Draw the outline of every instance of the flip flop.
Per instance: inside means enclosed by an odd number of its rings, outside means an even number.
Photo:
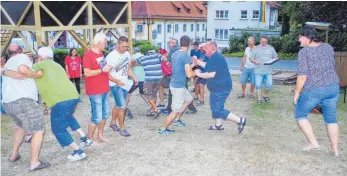
[[[208,130],[220,130],[218,131],[223,130],[224,130],[224,129],[223,125],[218,126],[214,125],[211,125]]]
[[[241,118],[240,121],[238,129],[239,133],[240,134],[241,134],[246,124],[247,118]]]
[[[153,110],[153,112],[149,110],[148,110],[146,114],[146,116],[155,116],[155,112]]]
[[[48,162],[44,162],[40,161],[40,164],[36,167],[33,169],[29,169],[29,172],[33,172],[39,170],[50,167],[52,165]]]
[[[247,96],[243,95],[239,95],[239,96],[236,97],[238,98],[245,98]]]
[[[8,161],[13,163],[19,160],[20,158],[21,160],[21,156],[18,154],[14,160],[12,160],[9,158],[8,157]]]

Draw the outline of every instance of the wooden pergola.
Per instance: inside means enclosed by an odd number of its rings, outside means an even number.
[[[88,43],[92,39],[96,31],[102,29],[105,34],[109,33],[117,39],[121,35],[117,28],[127,28],[130,47],[132,46],[131,1],[124,2],[114,1],[85,1],[66,1],[62,2],[58,1],[24,1],[20,2],[16,1],[2,1],[0,6],[1,14],[1,20],[2,42],[1,55],[3,55],[7,49],[13,37],[18,35],[33,53],[37,53],[33,47],[23,34],[22,31],[27,31],[36,38],[37,46],[48,46],[52,47],[65,30],[85,49],[89,48]],[[48,36],[48,31],[57,31],[53,38],[49,38]],[[79,36],[76,32],[76,30],[83,30],[83,35]],[[44,42],[42,35],[45,35]]]

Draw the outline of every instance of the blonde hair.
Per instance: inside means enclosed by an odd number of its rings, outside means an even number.
[[[99,43],[104,42],[105,39],[107,39],[107,37],[103,32],[100,32],[96,33],[96,34],[93,39],[92,44],[95,45]]]

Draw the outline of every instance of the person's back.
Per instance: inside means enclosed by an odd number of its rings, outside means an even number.
[[[214,67],[217,68],[212,70],[216,70],[216,74],[214,78],[208,79],[207,80],[207,86],[210,91],[227,90],[232,88],[232,82],[229,69],[226,61],[224,57],[221,53],[217,52],[215,52],[208,60],[206,67],[206,69],[208,72],[210,68]]]
[[[144,82],[145,80],[145,74],[144,69],[142,65],[137,65],[132,67],[132,71],[134,72],[135,76],[138,80],[140,82]],[[132,58],[135,60],[139,58],[140,57],[145,56],[141,53],[136,53],[132,55]]]
[[[191,64],[191,58],[186,51],[180,50],[178,50],[173,54],[171,62],[172,64],[172,76],[170,84],[170,87],[177,88],[185,88],[186,80],[187,75],[186,77],[185,65],[187,64]]]
[[[2,87],[3,103],[7,103],[12,102],[21,98],[28,98],[37,101],[38,99],[38,95],[37,86],[36,88],[35,80],[31,78],[27,78],[22,80],[14,79],[7,76],[4,76],[2,81]],[[27,55],[23,54],[17,54],[9,59],[6,63],[4,67],[8,70],[19,72],[18,71],[19,66],[24,65],[30,68],[32,68],[32,63],[30,59]]]
[[[298,62],[305,64],[298,64],[300,72],[306,72],[307,77],[307,81],[306,81],[303,89],[306,90],[313,88],[323,87],[328,86],[332,84],[339,83],[339,79],[337,74],[335,70],[335,64],[334,51],[331,45],[324,43],[314,47],[305,47],[299,51],[298,58]]]
[[[159,82],[162,78],[161,59],[162,61],[163,56],[159,54],[155,53],[151,53],[145,56],[139,57],[136,61],[141,64],[144,70],[145,74],[145,82]]]
[[[258,45],[254,50],[252,56],[258,61],[262,63],[270,61],[276,56],[277,56],[277,54],[275,50],[272,46],[268,45],[267,45],[264,47],[260,45]],[[255,74],[272,74],[272,70],[271,65],[256,65],[254,70]]]
[[[60,102],[73,99],[77,99],[79,96],[77,91],[75,87],[66,74],[63,68],[52,60],[48,59],[48,60],[41,61],[33,65],[33,69],[36,71],[42,70],[44,74],[40,79],[36,79],[36,83],[39,90],[40,94],[45,101],[48,107],[51,107]]]

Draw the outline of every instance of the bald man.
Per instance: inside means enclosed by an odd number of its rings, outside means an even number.
[[[195,70],[196,74],[198,77],[206,79],[207,83],[207,87],[210,91],[210,108],[212,112],[212,116],[215,120],[215,124],[210,126],[208,130],[225,130],[222,124],[222,120],[229,120],[234,122],[238,124],[238,131],[240,134],[243,130],[246,123],[247,118],[242,118],[225,109],[224,108],[224,104],[230,93],[232,89],[232,82],[231,77],[227,63],[223,55],[218,52],[217,51],[216,43],[208,42],[205,47],[206,56],[209,57],[208,61],[204,62],[195,58],[194,57],[194,62],[205,69],[206,73],[203,73],[199,70]]]
[[[241,75],[240,82],[242,86],[242,94],[237,98],[245,98],[246,96],[245,92],[246,86],[248,79],[249,79],[251,84],[249,98],[254,98],[253,91],[254,93],[255,85],[254,65],[249,59],[253,50],[255,47],[255,43],[256,41],[254,36],[250,36],[248,39],[248,46],[245,50],[240,69],[241,73],[242,71]]]

